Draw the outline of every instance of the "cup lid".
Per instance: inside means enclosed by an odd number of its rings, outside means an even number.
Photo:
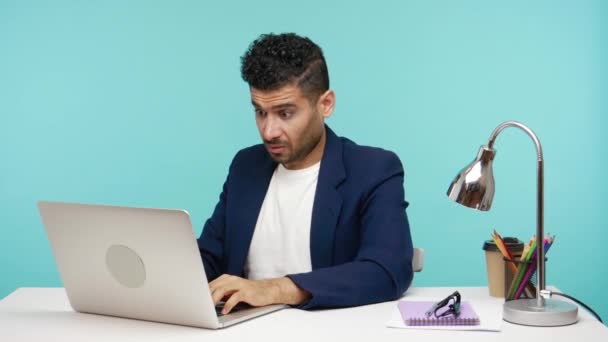
[[[504,237],[503,240],[508,249],[513,252],[519,252],[523,251],[524,246],[524,242],[514,237]],[[481,248],[485,251],[499,251],[497,246],[493,240],[486,240]]]

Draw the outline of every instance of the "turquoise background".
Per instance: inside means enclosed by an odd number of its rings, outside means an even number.
[[[482,244],[493,229],[527,241],[535,230],[535,149],[526,134],[511,128],[498,138],[495,168],[497,191],[492,212],[475,212],[449,201],[444,194],[455,173],[470,161],[499,122],[517,119],[534,129],[543,144],[546,162],[546,231],[558,236],[548,256],[547,282],[593,306],[608,320],[608,232],[605,206],[608,187],[604,171],[608,162],[606,134],[608,105],[608,1],[445,1],[343,2],[309,1],[292,4],[285,1],[232,2],[170,1],[0,1],[0,298],[18,288],[62,285],[35,204],[40,199],[136,206],[182,208],[190,210],[197,235],[214,207],[232,157],[241,148],[259,142],[246,84],[240,78],[240,57],[249,43],[261,33],[293,31],[311,38],[324,49],[337,99],[337,109],[327,123],[338,133],[359,142],[396,151],[406,167],[406,190],[414,244],[426,249],[425,270],[415,278],[415,286],[481,286],[487,284]]]

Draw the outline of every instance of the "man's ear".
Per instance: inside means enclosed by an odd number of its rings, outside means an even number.
[[[331,116],[334,110],[335,106],[336,96],[335,98],[335,93],[333,90],[329,89],[320,96],[317,103],[317,108],[324,118],[327,118]]]

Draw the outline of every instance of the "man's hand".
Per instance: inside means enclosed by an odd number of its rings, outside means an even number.
[[[284,304],[297,305],[302,303],[309,299],[311,294],[301,289],[290,279],[286,277],[263,280],[250,280],[230,275],[225,274],[212,281],[209,285],[215,305],[218,304],[222,299],[227,298],[222,311],[223,314],[228,314],[237,303],[244,302],[254,306],[263,306],[273,304]]]

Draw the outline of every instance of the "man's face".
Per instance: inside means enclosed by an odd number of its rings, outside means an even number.
[[[320,160],[318,151],[319,142],[324,141],[325,134],[324,117],[330,116],[321,108],[317,107],[325,94],[314,104],[303,94],[297,85],[287,85],[276,90],[264,91],[251,88],[251,97],[255,112],[256,123],[261,137],[272,159],[282,164],[289,169],[297,169],[309,166]]]

